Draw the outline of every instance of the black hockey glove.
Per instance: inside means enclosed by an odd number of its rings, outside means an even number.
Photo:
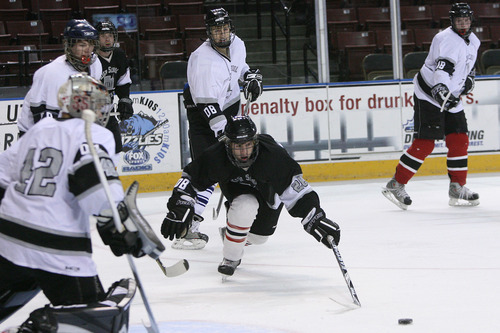
[[[113,220],[112,211],[109,209],[103,210],[100,214],[95,216],[97,220],[97,229],[105,245],[109,245],[114,255],[119,256],[126,254],[131,254],[135,257],[140,257],[144,255],[142,251],[142,242],[138,234],[137,229],[133,223],[129,219],[129,214],[126,205],[122,202],[120,202],[117,207],[120,218],[125,229],[121,233],[117,231]]]
[[[244,97],[248,100],[251,93],[250,102],[254,102],[262,93],[262,75],[258,69],[251,69],[244,74],[244,88],[243,86],[244,93]]]
[[[302,221],[305,231],[312,235],[317,241],[323,243],[326,247],[331,248],[331,245],[326,236],[332,236],[336,245],[338,245],[340,238],[340,228],[338,224],[326,218],[324,211],[320,208],[313,208],[309,213]]]
[[[167,203],[167,207],[169,211],[166,216],[161,227],[161,232],[164,238],[172,240],[175,238],[181,238],[185,236],[191,225],[194,214],[194,206],[196,193],[188,178],[181,178],[177,183],[170,198]]]
[[[464,84],[463,91],[462,89],[461,95],[466,95],[471,92],[472,92],[475,86],[475,72],[471,72],[468,76]]]
[[[134,112],[133,107],[132,108],[133,101],[129,98],[125,97],[118,100],[117,112],[119,113],[119,119],[121,120],[125,120],[133,116]]]
[[[441,107],[444,105],[443,111],[447,111],[457,106],[460,101],[460,98],[456,97],[452,94],[451,95],[447,86],[441,83],[439,83],[434,86],[431,91],[432,96],[438,103]],[[449,97],[447,101],[446,98],[448,95],[449,93]]]

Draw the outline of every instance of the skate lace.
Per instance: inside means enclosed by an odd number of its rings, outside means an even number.
[[[224,258],[222,264],[224,266],[229,266],[235,268],[239,265],[239,261],[235,261],[229,260]]]
[[[470,199],[472,198],[474,193],[471,190],[464,186],[459,186],[454,188],[454,191],[457,192],[458,198],[461,199]]]
[[[405,190],[405,188],[403,184],[400,184],[395,181],[390,185],[392,185],[391,191],[393,192],[396,197],[404,198],[409,196]]]

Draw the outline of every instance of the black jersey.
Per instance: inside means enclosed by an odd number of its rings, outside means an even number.
[[[115,48],[108,58],[105,58],[99,55],[99,59],[102,65],[102,71],[101,80],[106,87],[112,98],[114,97],[115,89],[121,86],[130,85],[131,83],[130,74],[127,57],[125,53],[122,49]],[[119,98],[125,97],[129,96],[129,91],[127,88],[127,93],[124,97],[118,90],[116,92]]]
[[[219,183],[225,197],[231,202],[236,196],[245,193],[251,193],[263,199],[270,208],[277,209],[282,202],[292,216],[303,217],[315,206],[319,206],[319,200],[312,188],[302,177],[302,171],[300,165],[290,157],[286,150],[267,134],[259,134],[258,139],[258,155],[253,164],[246,170],[232,164],[227,154],[225,144],[221,142],[211,146],[198,158],[193,161],[184,168],[183,175],[191,179],[192,185],[199,191],[203,191],[215,183]]]

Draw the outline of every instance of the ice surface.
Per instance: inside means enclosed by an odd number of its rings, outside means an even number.
[[[446,176],[414,178],[406,187],[414,203],[406,211],[402,211],[386,199],[380,192],[388,179],[344,182],[313,183],[328,217],[340,224],[343,231],[339,248],[361,302],[361,309],[354,305],[332,251],[317,242],[303,230],[300,221],[283,212],[276,232],[265,245],[247,247],[241,264],[233,276],[223,283],[217,267],[222,258],[222,245],[217,228],[224,225],[225,213],[221,212],[217,221],[212,220],[212,209],[217,203],[219,192],[215,192],[205,212],[201,230],[211,237],[205,249],[198,251],[179,251],[170,248],[170,241],[164,241],[167,249],[160,258],[166,266],[185,258],[190,262],[191,269],[183,276],[166,278],[152,258],[142,258],[135,261],[156,320],[162,332],[234,332],[238,333],[319,332],[500,332],[500,311],[498,304],[500,293],[500,174],[495,174],[469,175],[468,187],[480,194],[480,205],[476,207],[448,207],[448,180]],[[94,256],[104,288],[120,278],[132,276],[126,258],[113,256],[94,230]],[[137,204],[158,234],[165,212],[165,205],[168,193],[141,194]],[[141,324],[150,322],[138,291],[131,307],[130,332],[147,332]],[[41,294],[4,323],[1,328],[17,325],[26,319],[29,313],[48,301]],[[413,324],[405,326],[398,325],[398,318],[413,318]]]

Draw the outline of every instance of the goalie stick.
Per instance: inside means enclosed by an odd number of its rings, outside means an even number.
[[[345,265],[338,249],[337,245],[336,245],[332,236],[328,236],[327,238],[331,246],[336,258],[347,285],[350,293],[355,304],[361,307],[361,304],[358,297],[353,284],[348,273]]]
[[[216,208],[213,209],[213,220],[215,220],[218,218],[223,201],[224,197],[222,190],[221,192],[218,203]],[[249,106],[251,103],[252,97],[252,93],[249,93],[248,98],[245,105],[243,113],[244,116],[248,116],[249,110]]]
[[[94,146],[92,138],[91,127],[95,120],[96,114],[91,110],[85,109],[82,113],[82,117],[85,122],[85,134],[88,146],[93,159],[94,164],[100,180],[112,210],[113,220],[117,231],[121,232],[125,229],[121,222],[117,208],[111,194],[110,189],[96,150]],[[159,330],[155,320],[141,282],[131,255],[127,253],[127,259],[135,279],[145,306],[150,322],[150,327],[145,326],[148,332],[153,333],[159,333]]]

